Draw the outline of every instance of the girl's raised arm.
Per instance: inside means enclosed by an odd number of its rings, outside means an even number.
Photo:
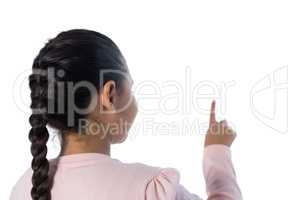
[[[236,137],[236,133],[230,128],[225,120],[218,122],[216,121],[215,112],[215,101],[213,101],[211,106],[210,123],[209,128],[206,135],[205,142],[205,146],[203,160],[203,170],[206,183],[206,188],[209,200],[241,200],[242,196],[241,192],[236,180],[236,176],[232,162],[231,157],[231,152],[230,147]]]

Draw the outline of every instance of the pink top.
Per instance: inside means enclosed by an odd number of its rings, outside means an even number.
[[[97,200],[101,199],[110,200],[193,200],[200,200],[200,197],[190,192],[181,185],[179,172],[173,168],[162,168],[149,166],[138,163],[123,163],[104,154],[94,153],[84,153],[80,154],[67,155],[54,159],[50,159],[50,177],[56,168],[53,186],[51,190],[51,195],[53,200]],[[204,149],[203,170],[206,183],[206,188],[209,200],[238,200],[242,199],[241,193],[236,181],[235,171],[232,164],[230,149],[224,145],[209,145]],[[14,186],[10,196],[10,200],[32,200],[30,195],[32,170],[29,168]]]

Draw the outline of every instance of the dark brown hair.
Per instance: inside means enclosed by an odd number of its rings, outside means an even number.
[[[79,132],[79,119],[86,118],[86,113],[78,113],[73,107],[86,108],[90,103],[93,93],[84,87],[76,88],[76,92],[65,92],[68,90],[67,83],[76,84],[80,82],[85,81],[94,86],[98,92],[106,81],[110,80],[114,80],[118,87],[121,83],[123,76],[119,73],[109,70],[115,70],[126,73],[128,72],[125,60],[117,45],[108,37],[98,32],[82,29],[75,29],[59,33],[55,38],[49,40],[39,52],[34,60],[32,68],[32,73],[29,77],[29,84],[31,91],[31,105],[32,113],[29,120],[32,127],[29,133],[29,138],[31,142],[31,152],[33,157],[31,165],[33,171],[31,195],[33,200],[51,200],[51,182],[48,174],[49,170],[49,163],[47,157],[47,143],[49,136],[47,125],[48,125],[61,131],[72,130]],[[74,95],[72,104],[70,104],[70,95]],[[70,115],[69,109],[76,111]],[[100,73],[108,69],[107,73]],[[49,76],[51,71],[53,76]]]

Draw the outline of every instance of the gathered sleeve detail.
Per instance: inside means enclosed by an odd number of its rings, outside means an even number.
[[[180,184],[180,174],[177,169],[171,168],[165,168],[161,170],[160,170],[158,174],[147,184],[145,200],[201,200],[201,198],[195,194],[189,192],[185,187]]]
[[[179,173],[176,169],[172,168],[164,168],[160,170],[158,174],[151,179],[148,183],[146,187],[145,196],[145,200],[175,200],[176,194],[176,190],[179,183],[180,178],[180,174]]]

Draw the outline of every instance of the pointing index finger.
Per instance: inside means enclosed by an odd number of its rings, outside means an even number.
[[[216,104],[215,100],[213,100],[211,105],[210,120],[210,124],[217,122],[216,121],[215,113],[215,109],[216,105],[214,104]]]

